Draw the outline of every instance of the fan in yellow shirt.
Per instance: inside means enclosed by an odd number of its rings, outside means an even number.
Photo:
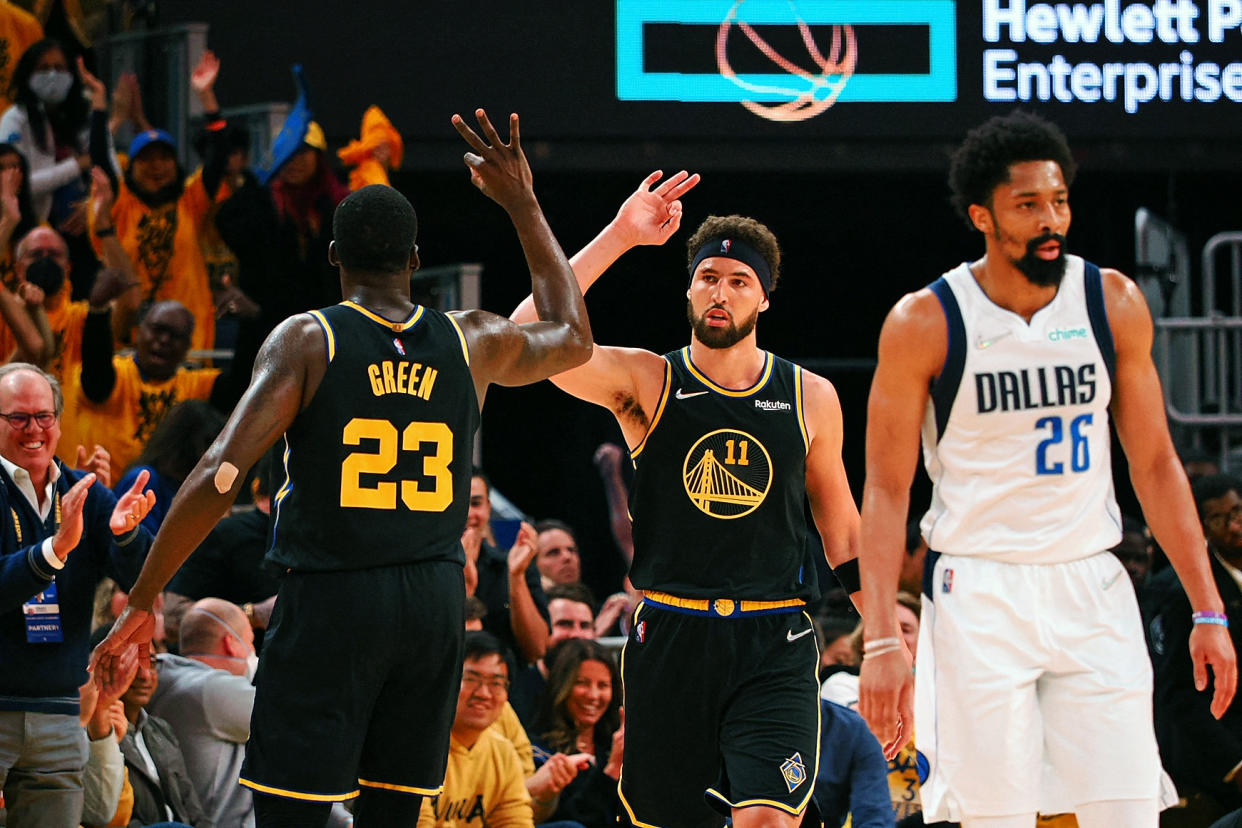
[[[526,789],[522,763],[513,744],[492,726],[500,717],[508,699],[509,669],[499,640],[484,631],[467,633],[461,686],[451,735],[448,762],[442,793],[422,801],[417,828],[534,828],[531,799]]]
[[[79,446],[103,445],[112,455],[112,466],[120,473],[137,458],[154,429],[176,403],[189,399],[210,399],[221,371],[214,369],[190,369],[182,367],[194,327],[194,319],[181,303],[170,301],[153,304],[138,325],[134,355],[112,355],[109,313],[88,315],[84,335],[84,360],[71,374],[64,391],[65,400],[61,445],[69,452]],[[74,458],[61,458],[72,464]]]

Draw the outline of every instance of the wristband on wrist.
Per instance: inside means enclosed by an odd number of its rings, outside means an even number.
[[[863,642],[863,652],[869,652],[894,646],[899,647],[901,643],[900,639],[896,637],[887,637],[883,638],[875,639]]]
[[[1228,627],[1228,617],[1223,613],[1211,611],[1197,611],[1192,614],[1192,621],[1194,625],[1207,624]]]
[[[897,652],[901,650],[901,644],[893,644],[864,652],[863,656],[864,660],[894,652]]]
[[[832,573],[848,595],[852,594],[861,590],[860,573],[858,559],[854,558],[831,568]]]

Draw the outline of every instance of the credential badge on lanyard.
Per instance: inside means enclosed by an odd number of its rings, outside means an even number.
[[[23,604],[23,612],[26,628],[26,639],[28,643],[63,643],[63,638],[57,585],[54,579],[46,588]],[[17,537],[18,547],[23,543],[21,526],[15,511],[10,509]],[[58,525],[60,521],[60,500],[57,492],[55,503],[55,520]]]

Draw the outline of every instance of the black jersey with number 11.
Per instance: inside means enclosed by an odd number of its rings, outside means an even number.
[[[329,362],[322,381],[309,405],[296,418],[285,435],[285,481],[272,500],[276,526],[269,561],[300,571],[348,570],[428,560],[464,561],[460,541],[468,508],[473,438],[479,422],[479,408],[463,335],[455,322],[443,313],[420,306],[403,322],[393,323],[350,301],[311,313],[323,329]]]
[[[635,555],[630,578],[635,587],[690,598],[722,597],[753,600],[813,599],[817,594],[816,578],[807,548],[804,497],[808,442],[802,408],[802,368],[766,352],[763,370],[755,386],[741,390],[726,389],[712,382],[691,360],[688,347],[666,355],[666,381],[647,436],[634,450],[635,474],[630,501],[633,519]]]

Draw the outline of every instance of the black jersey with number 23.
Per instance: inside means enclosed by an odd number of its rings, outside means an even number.
[[[314,397],[286,432],[285,482],[274,497],[275,531],[269,559],[277,565],[303,571],[347,570],[431,560],[464,561],[460,541],[468,506],[473,438],[479,422],[479,408],[463,334],[453,320],[438,311],[420,306],[403,322],[393,323],[350,301],[311,313],[323,328],[329,363]]]

